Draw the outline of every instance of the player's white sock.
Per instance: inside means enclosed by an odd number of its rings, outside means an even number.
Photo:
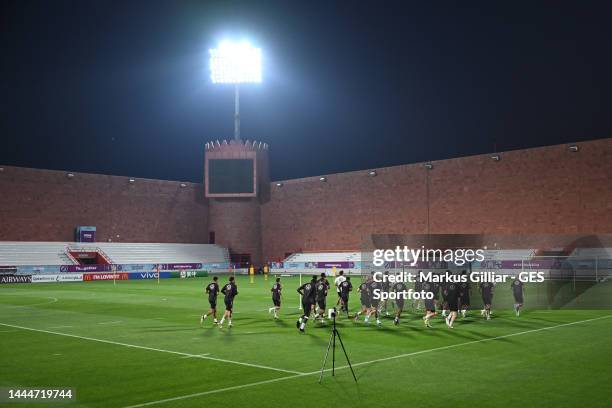
[[[442,313],[442,317],[446,317],[447,315],[447,310],[445,309],[443,309]]]
[[[205,315],[202,315],[202,320],[206,319],[207,317],[206,313]]]
[[[223,317],[219,323],[219,325],[222,325],[224,322],[225,317]]]
[[[215,325],[216,324],[218,323],[218,322],[216,318],[214,320]]]
[[[381,321],[378,319],[377,318],[376,323],[377,325],[381,325]]]
[[[462,309],[461,314],[462,312],[462,317],[465,318],[467,311],[467,309]]]
[[[228,319],[228,325],[231,326],[232,326],[232,322],[231,319]]]

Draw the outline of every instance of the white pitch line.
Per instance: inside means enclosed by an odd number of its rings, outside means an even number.
[[[283,377],[246,384],[234,386],[218,389],[201,392],[154,401],[133,405],[124,408],[139,408],[168,402],[172,402],[185,399],[197,397],[229,391],[250,387],[272,383],[276,382],[300,377],[310,375],[310,373],[304,373],[295,375]]]
[[[135,348],[144,350],[161,352],[178,355],[215,361],[251,367],[264,369],[287,373],[294,374],[303,374],[303,373],[296,371],[249,363],[230,360],[225,359],[187,353],[144,346],[136,345],[108,340],[82,336],[71,334],[58,332],[15,325],[4,323],[0,323],[0,325],[19,329],[56,335],[103,343],[122,346],[131,348]]]
[[[203,353],[205,354],[201,354],[193,356],[188,356],[180,357],[183,359],[192,358],[196,358],[204,356],[207,356],[211,354],[209,353]]]
[[[107,322],[102,322],[98,323],[99,325],[112,324],[120,323],[123,321],[109,321]]]
[[[407,357],[458,347],[516,336],[547,330],[583,323],[604,319],[612,317],[611,315],[601,317],[551,326],[490,338],[461,343],[413,352],[390,357],[353,364],[353,367]],[[203,396],[228,391],[256,386],[318,374],[320,374],[320,370],[307,373],[301,373],[294,375],[240,385],[219,389],[206,391],[190,394],[128,406],[123,408],[138,408],[170,402]],[[336,370],[350,368],[347,364],[346,366],[337,367]],[[333,369],[330,368],[323,371],[328,372]]]
[[[49,304],[53,303],[58,302],[58,298],[54,297],[48,297],[46,298],[51,300],[49,301],[31,304],[21,305],[11,305],[7,307],[13,308],[28,307],[42,305]]]

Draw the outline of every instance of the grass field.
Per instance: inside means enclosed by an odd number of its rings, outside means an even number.
[[[367,407],[377,406],[462,407],[567,407],[572,406],[609,407],[612,366],[612,310],[529,310],[529,296],[524,313],[517,319],[511,310],[495,310],[492,321],[484,321],[476,311],[449,330],[439,318],[432,329],[424,328],[419,315],[408,313],[398,328],[385,319],[381,328],[340,318],[338,326],[359,380],[355,385],[339,349],[336,376],[326,371],[322,385],[317,383],[324,351],[329,338],[330,326],[309,322],[305,335],[296,331],[295,322],[298,316],[297,278],[284,278],[285,301],[280,320],[274,321],[266,310],[271,306],[269,291],[270,282],[258,277],[253,285],[244,276],[237,279],[240,293],[235,302],[234,328],[218,329],[209,319],[201,329],[198,318],[208,304],[201,292],[208,279],[171,279],[156,281],[86,282],[4,286],[0,288],[0,338],[3,348],[0,358],[0,387],[70,387],[76,389],[77,402],[51,404],[51,406],[132,407],[146,406],[161,407],[315,407],[322,406]],[[11,404],[17,407],[50,405],[46,403],[20,403]],[[358,296],[352,296],[352,311],[357,308]]]

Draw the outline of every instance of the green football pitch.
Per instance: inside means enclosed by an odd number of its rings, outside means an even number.
[[[67,387],[76,390],[76,402],[5,403],[1,406],[180,407],[319,407],[336,405],[345,407],[402,406],[437,407],[529,407],[610,406],[610,379],[612,375],[612,310],[529,310],[529,297],[524,311],[518,319],[511,310],[494,310],[493,320],[485,321],[476,310],[456,323],[454,329],[448,329],[441,318],[436,318],[431,329],[425,328],[419,314],[406,312],[400,326],[394,326],[391,319],[384,319],[381,327],[339,318],[338,327],[359,381],[355,384],[340,348],[336,349],[336,377],[325,371],[322,384],[318,384],[319,373],[331,326],[310,321],[305,334],[297,332],[295,322],[299,315],[297,294],[298,278],[284,278],[284,302],[280,320],[274,320],[269,313],[271,280],[258,276],[251,285],[246,277],[238,277],[239,296],[235,300],[234,328],[214,328],[210,319],[200,328],[199,317],[208,305],[203,290],[208,278],[144,281],[93,282],[7,285],[0,288],[0,388],[50,388]],[[352,312],[358,307],[358,295],[352,295]]]

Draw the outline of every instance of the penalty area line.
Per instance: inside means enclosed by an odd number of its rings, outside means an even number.
[[[612,315],[608,315],[601,317],[566,323],[535,329],[489,338],[477,340],[413,352],[379,359],[361,362],[353,364],[353,367],[366,365],[428,353],[438,351],[491,341],[548,330],[610,318]],[[200,392],[137,404],[124,407],[125,408],[139,408],[203,396],[229,391],[263,385],[322,373],[318,370],[312,372],[304,373],[251,383]],[[336,370],[350,368],[347,364],[346,366],[336,367]],[[333,369],[325,369],[324,372],[328,372]]]
[[[387,361],[397,359],[438,351],[464,346],[474,344],[488,342],[502,339],[517,336],[548,330],[589,322],[610,318],[612,315],[601,316],[601,317],[572,322],[566,323],[535,329],[489,338],[481,339],[445,346],[408,353],[367,361],[352,364],[353,367]],[[336,367],[336,370],[349,368],[348,364],[343,366]],[[320,373],[320,371],[308,373],[311,374]],[[327,369],[324,371],[331,371],[331,369]]]
[[[39,329],[15,325],[4,323],[0,323],[0,326],[10,327],[25,330],[55,335],[109,344],[151,351],[160,352],[188,357],[214,361],[256,368],[264,369],[292,374],[305,374],[300,372],[250,363],[236,361],[213,357],[206,355],[199,354],[201,355],[150,347],[108,340],[65,333],[48,330]]]
[[[312,375],[309,373],[301,373],[295,375],[282,377],[246,384],[239,385],[217,389],[190,394],[167,398],[165,399],[142,403],[128,406],[123,408],[138,408],[171,402],[213,394],[245,388],[272,383],[295,378]]]

